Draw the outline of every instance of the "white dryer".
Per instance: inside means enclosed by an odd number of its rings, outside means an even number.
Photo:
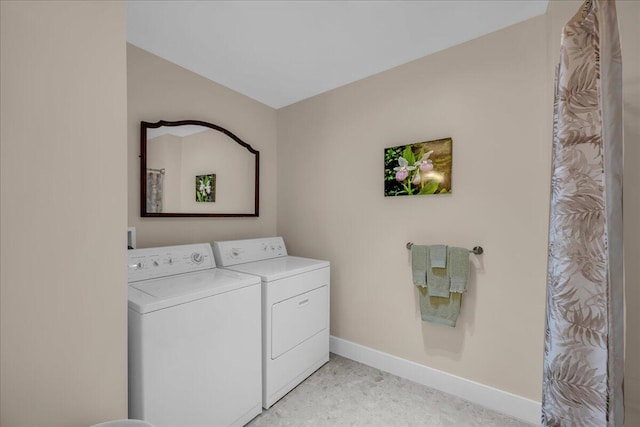
[[[261,412],[261,281],[254,276],[216,268],[210,244],[202,244],[128,250],[129,302],[128,316],[129,346],[129,417],[147,421],[158,427],[243,426]]]
[[[328,261],[289,256],[282,237],[214,242],[213,249],[218,266],[231,270],[260,276],[262,283],[262,366],[263,370],[262,397],[263,408],[268,408],[329,360],[329,321],[330,267]]]

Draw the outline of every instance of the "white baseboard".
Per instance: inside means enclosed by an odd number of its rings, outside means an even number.
[[[438,370],[336,337],[330,336],[330,351],[336,354],[392,374],[409,380],[444,392],[529,423],[539,425],[541,418],[541,403],[504,391]]]

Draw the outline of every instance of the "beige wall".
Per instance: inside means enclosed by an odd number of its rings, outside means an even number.
[[[178,66],[132,45],[127,46],[128,91],[128,200],[129,226],[136,226],[138,247],[145,247],[276,235],[276,111],[269,107]],[[260,152],[260,216],[256,218],[141,218],[139,195],[139,145],[140,121],[154,122],[162,119],[170,121],[190,119],[207,121],[227,129]]]
[[[541,389],[550,163],[551,98],[547,88],[547,60],[546,17],[539,17],[285,108],[278,114],[278,232],[284,235],[291,252],[332,261],[331,330],[332,335],[539,401]],[[412,284],[408,253],[405,242],[429,244],[441,243],[469,247],[482,244],[486,252],[472,272],[469,292],[463,298],[463,313],[455,330],[420,321],[416,291]],[[453,195],[383,198],[383,147],[452,136],[453,140]]]
[[[624,130],[624,210],[625,268],[627,324],[625,379],[625,403],[629,409],[634,411],[633,420],[625,425],[640,425],[640,334],[637,329],[640,324],[640,255],[640,171],[638,167],[640,163],[640,49],[637,44],[640,39],[640,1],[617,1],[622,45],[623,61]]]
[[[126,93],[125,8],[122,2],[0,2],[1,25],[0,45],[1,235],[1,305],[0,424],[4,426],[85,426],[104,420],[127,417],[126,336],[126,210]]]
[[[624,211],[625,267],[627,323],[625,386],[626,397],[625,402],[627,406],[634,410],[635,422],[640,425],[640,334],[637,329],[640,324],[640,255],[640,171],[638,167],[640,163],[640,49],[637,44],[640,39],[640,1],[619,1],[618,8],[623,56],[624,136],[625,140],[624,149]]]
[[[528,21],[282,109],[278,114],[278,232],[284,236],[292,252],[332,260],[332,331],[333,335],[538,401],[541,389],[548,214],[553,80],[561,28],[582,2],[551,2],[547,15]],[[463,312],[457,328],[451,329],[420,322],[408,257],[403,245],[408,241],[469,246],[480,244],[487,250],[472,273],[470,290],[463,300]],[[628,324],[640,324],[638,287],[628,285],[640,282],[640,240],[639,155],[639,93],[638,29],[640,2],[618,1],[618,7],[625,68],[625,229]],[[413,198],[383,198],[382,193],[383,147],[453,136],[453,195]],[[627,406],[638,406],[640,387],[640,343],[636,329],[632,325],[627,334]]]

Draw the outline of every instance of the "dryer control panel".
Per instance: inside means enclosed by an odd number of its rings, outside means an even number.
[[[213,242],[213,251],[217,265],[221,267],[225,267],[240,264],[287,256],[287,251],[282,237],[273,237],[269,238],[262,238],[241,240]]]
[[[196,244],[139,249],[128,250],[128,282],[130,283],[145,280],[198,271],[215,268],[216,266],[212,251],[211,245],[207,243]]]

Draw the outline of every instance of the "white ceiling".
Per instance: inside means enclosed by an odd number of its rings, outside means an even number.
[[[544,13],[548,0],[345,1],[153,1],[127,0],[127,38],[130,43],[272,107],[280,108],[315,95],[380,72]]]

